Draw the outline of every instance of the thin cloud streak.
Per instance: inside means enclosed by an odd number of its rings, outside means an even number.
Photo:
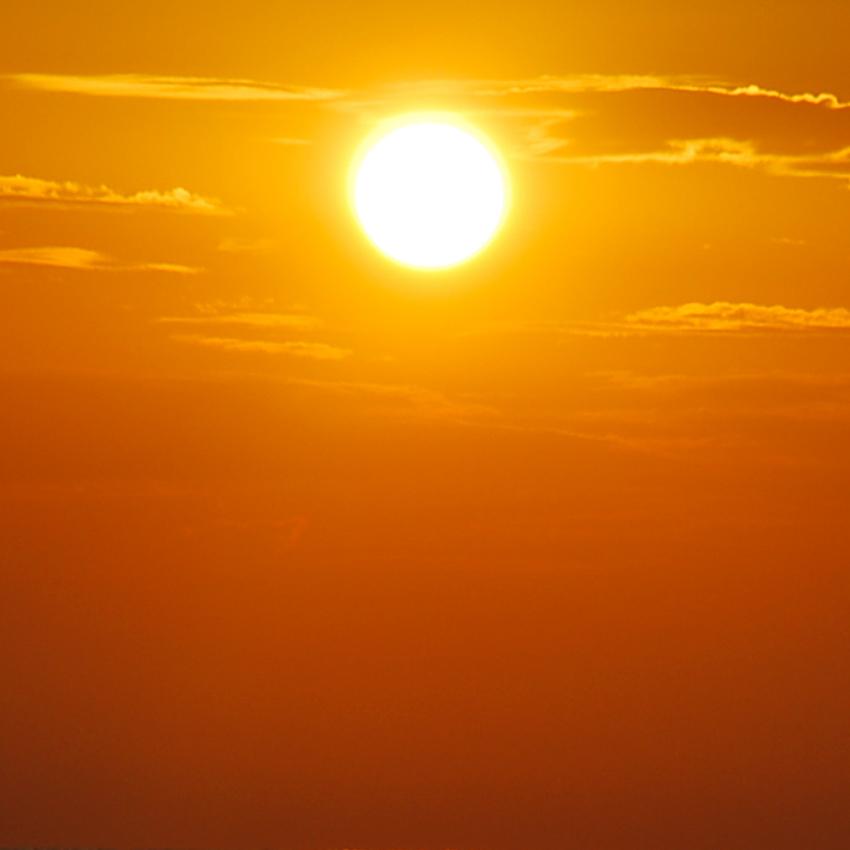
[[[168,324],[208,325],[231,325],[268,328],[309,328],[319,326],[321,322],[318,318],[299,314],[265,313],[252,312],[243,312],[230,314],[215,314],[191,317],[162,317],[157,321]]]
[[[681,76],[579,74],[566,77],[544,76],[526,80],[456,81],[436,81],[404,85],[399,87],[412,91],[427,92],[440,92],[498,97],[539,93],[560,93],[571,94],[594,93],[615,93],[646,90],[657,90],[712,94],[727,97],[742,97],[775,99],[792,104],[820,105],[830,109],[849,109],[850,105],[831,93],[788,93],[754,84],[741,85],[689,76]]]
[[[815,177],[850,180],[850,147],[820,153],[804,155],[760,152],[753,141],[725,136],[667,140],[665,148],[653,151],[630,151],[570,156],[563,151],[572,141],[555,134],[556,127],[579,116],[582,112],[570,109],[529,109],[513,105],[474,111],[478,114],[496,115],[509,119],[538,119],[525,133],[523,145],[512,155],[521,160],[589,166],[635,164],[689,165],[704,162],[713,162],[751,168],[762,168],[778,176]],[[567,77],[546,76],[527,80],[438,80],[401,84],[388,89],[385,99],[348,99],[329,105],[338,109],[369,110],[386,107],[388,102],[413,95],[435,94],[496,100],[542,94],[559,95],[610,94],[646,91],[675,92],[734,98],[764,99],[835,110],[850,110],[850,103],[842,101],[834,93],[790,93],[753,84],[742,85],[691,76],[614,75],[581,74]]]
[[[808,334],[850,331],[850,310],[842,307],[808,310],[777,305],[772,306],[720,301],[709,304],[694,302],[673,306],[662,306],[645,309],[611,321],[562,323],[539,323],[493,328],[494,332],[517,333],[547,333],[602,337],[642,336],[654,334],[738,334],[785,333]]]
[[[81,271],[104,271],[108,272],[125,271],[139,272],[144,271],[157,271],[187,275],[198,274],[202,269],[183,265],[164,263],[122,264],[107,255],[95,251],[73,247],[52,247],[24,248],[0,250],[0,263],[49,267]]]
[[[722,137],[668,141],[666,150],[571,156],[530,155],[526,158],[593,167],[612,164],[649,164],[684,165],[700,163],[718,163],[750,168],[763,168],[776,175],[796,177],[814,177],[850,180],[850,147],[818,154],[796,155],[759,152],[752,142]]]
[[[283,354],[303,358],[326,361],[336,361],[345,359],[351,355],[352,351],[321,343],[298,341],[277,341],[251,340],[223,337],[211,337],[199,335],[176,335],[171,337],[175,341],[228,351],[245,352],[257,352],[267,354]]]
[[[198,195],[179,187],[169,191],[149,190],[140,191],[130,195],[124,195],[106,186],[93,187],[70,181],[61,182],[17,175],[0,177],[0,202],[50,204],[77,206],[81,205],[120,208],[156,208],[207,215],[232,215],[233,211],[226,208],[219,200]]]
[[[661,306],[644,309],[624,316],[602,321],[563,321],[507,323],[484,327],[470,334],[517,334],[607,337],[642,336],[654,334],[712,334],[717,335],[782,333],[811,334],[850,332],[850,309],[839,307],[808,310],[777,305],[763,305],[718,301],[711,303],[692,302],[676,306]]]
[[[349,90],[299,86],[237,78],[219,78],[134,74],[96,75],[75,75],[32,73],[7,74],[5,79],[21,87],[45,91],[84,94],[94,96],[236,101],[348,101],[357,105],[383,103],[382,97],[363,100],[361,94]],[[790,93],[753,84],[741,85],[689,75],[631,75],[579,74],[564,77],[546,75],[536,78],[520,80],[436,80],[399,84],[391,90],[404,94],[442,93],[487,97],[547,93],[581,94],[586,93],[614,93],[647,90],[660,90],[711,94],[728,97],[768,98],[794,104],[818,105],[839,110],[850,108],[850,103],[842,101],[833,93]],[[300,139],[277,139],[279,143],[290,144],[310,143]]]
[[[850,310],[843,308],[825,308],[810,310],[791,308],[779,305],[767,306],[745,303],[715,302],[709,305],[696,302],[673,307],[658,307],[637,312],[625,317],[621,325],[639,331],[687,333],[789,332],[850,331]]]
[[[24,88],[53,92],[71,93],[91,96],[216,101],[326,101],[338,99],[346,94],[342,91],[285,85],[241,79],[169,76],[130,74],[89,76],[24,73],[9,75],[5,78]]]
[[[604,94],[649,91],[665,91],[733,98],[765,99],[832,110],[850,110],[850,105],[831,93],[790,93],[754,84],[741,85],[693,76],[582,74],[562,77],[548,76],[523,80],[438,80],[401,84],[370,93],[294,86],[240,79],[188,77],[130,74],[95,76],[79,76],[55,74],[17,74],[6,78],[26,88],[104,96],[231,101],[235,100],[313,102],[343,111],[384,110],[392,102],[418,94],[435,93],[498,100],[511,96]],[[581,114],[569,108],[527,108],[514,104],[477,111],[481,114],[496,114],[509,119],[536,119],[535,124],[526,130],[521,148],[513,154],[519,159],[590,167],[632,164],[688,165],[700,163],[718,163],[748,168],[760,168],[776,176],[817,177],[850,182],[850,147],[813,154],[784,154],[759,151],[754,141],[726,136],[669,139],[658,150],[568,155],[570,140],[557,135],[555,127]],[[126,196],[105,187],[95,188],[15,176],[0,178],[0,201],[79,204],[136,207],[147,206],[210,214],[233,214],[219,201],[198,196],[180,188],[168,192],[148,191]],[[271,140],[279,144],[299,146],[310,144],[308,139],[282,137]]]

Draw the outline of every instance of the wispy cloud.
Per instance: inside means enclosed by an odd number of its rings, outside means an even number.
[[[122,194],[105,186],[93,187],[70,181],[60,182],[18,175],[10,176],[0,176],[0,202],[19,203],[59,204],[69,206],[88,205],[116,208],[156,208],[210,215],[222,215],[233,214],[219,200],[198,195],[179,187],[168,191],[144,190],[128,195]]]
[[[741,85],[693,76],[681,75],[631,75],[580,74],[568,76],[545,76],[522,80],[470,80],[464,81],[440,80],[401,85],[406,91],[426,93],[438,92],[497,97],[543,93],[581,94],[586,93],[615,93],[646,90],[656,90],[701,93],[730,97],[769,98],[793,104],[821,105],[831,109],[849,109],[850,105],[831,93],[788,93],[754,84]]]
[[[256,101],[313,103],[376,118],[419,96],[436,95],[463,99],[466,113],[496,115],[526,125],[515,155],[522,159],[588,166],[639,164],[682,165],[711,162],[749,168],[761,168],[775,175],[850,180],[850,147],[833,148],[819,153],[796,154],[770,151],[727,127],[715,136],[689,138],[680,132],[659,133],[654,150],[641,143],[620,152],[587,150],[570,156],[571,139],[559,136],[556,128],[582,113],[574,107],[578,97],[653,91],[677,94],[780,102],[789,106],[838,111],[850,109],[850,104],[831,92],[789,92],[753,83],[740,84],[719,79],[687,75],[583,74],[508,80],[427,80],[364,91],[297,86],[238,78],[217,78],[130,74],[92,76],[32,73],[7,75],[6,81],[29,89],[107,97],[157,98],[214,101]],[[96,188],[17,177],[0,179],[0,200],[7,199],[134,206],[155,206],[216,214],[227,211],[220,202],[177,189],[168,192],[150,191],[125,196],[104,187]],[[308,138],[280,137],[269,140],[280,145],[303,146],[310,144]],[[563,97],[570,97],[568,109]]]
[[[850,311],[845,308],[824,308],[812,310],[785,307],[780,305],[767,306],[745,303],[715,302],[709,305],[696,302],[673,307],[657,307],[630,314],[620,323],[621,327],[636,331],[690,333],[777,332],[846,331],[850,330]]]
[[[562,334],[568,335],[610,337],[658,334],[749,334],[791,332],[799,333],[850,332],[850,310],[840,307],[808,310],[777,305],[772,306],[719,301],[708,304],[693,302],[675,306],[660,306],[642,310],[606,321],[588,322],[541,322],[491,327],[490,332],[503,333]]]
[[[229,325],[268,328],[306,328],[315,327],[322,323],[318,318],[301,314],[262,312],[239,312],[227,314],[212,314],[190,317],[162,317],[158,321],[162,323],[192,325]]]
[[[631,149],[626,140],[621,151],[613,152],[608,148],[595,153],[593,142],[581,138],[581,128],[577,129],[575,138],[566,137],[557,129],[587,113],[582,108],[581,96],[624,94],[652,91],[691,96],[770,101],[831,111],[850,110],[850,103],[829,92],[787,92],[755,84],[738,84],[709,78],[680,75],[627,75],[581,74],[569,76],[547,76],[522,80],[430,80],[396,85],[375,93],[355,95],[329,105],[380,118],[390,106],[417,97],[434,95],[461,99],[465,113],[495,116],[525,126],[512,156],[520,159],[587,166],[640,164],[685,165],[710,162],[749,168],[760,168],[778,176],[821,177],[850,181],[850,147],[840,147],[807,154],[787,153],[761,145],[726,128],[715,136],[690,138],[658,129],[660,136],[653,151],[644,138]],[[570,153],[576,141],[583,142],[581,152]],[[598,99],[590,112],[600,111]],[[668,115],[676,114],[672,106]]]
[[[94,96],[216,101],[327,101],[344,97],[343,91],[287,85],[243,79],[171,76],[131,74],[88,76],[52,74],[23,73],[7,75],[6,79],[20,86],[44,91],[70,93]]]
[[[0,263],[53,267],[81,271],[157,271],[181,274],[197,274],[201,269],[183,265],[163,263],[123,264],[100,252],[74,247],[51,247],[24,248],[0,250]]]
[[[176,335],[171,338],[181,342],[228,351],[245,352],[258,352],[268,354],[283,354],[303,358],[326,361],[337,361],[351,356],[351,351],[324,343],[300,341],[277,341],[251,340],[223,337],[212,337],[200,335]]]
[[[532,149],[529,158],[544,158],[550,161],[593,167],[609,164],[648,164],[685,165],[697,163],[720,163],[749,168],[763,168],[774,174],[785,176],[830,178],[845,181],[850,180],[850,147],[818,154],[793,155],[758,151],[754,142],[721,137],[678,140],[670,140],[664,150],[569,156],[560,154],[552,157],[545,149],[541,156]],[[559,145],[553,140],[552,149],[563,146],[566,142]]]
[[[654,334],[713,334],[717,335],[736,334],[794,333],[799,334],[850,332],[850,309],[840,307],[808,310],[777,305],[763,305],[719,301],[711,303],[692,302],[676,306],[658,306],[599,321],[548,321],[503,323],[482,328],[473,333],[587,336],[602,337],[643,336]]]
[[[21,87],[46,91],[84,94],[96,96],[236,101],[347,101],[360,105],[378,105],[395,96],[415,94],[450,94],[483,97],[499,97],[545,93],[582,94],[655,90],[710,94],[727,97],[767,98],[794,104],[820,105],[830,109],[849,109],[850,105],[833,93],[787,92],[754,84],[742,84],[692,75],[581,74],[565,76],[544,75],[536,78],[513,80],[430,80],[401,84],[380,91],[364,92],[292,85],[239,78],[196,77],[140,74],[82,75],[19,73],[4,76],[6,80]],[[282,138],[275,141],[285,144],[305,144],[307,140]]]

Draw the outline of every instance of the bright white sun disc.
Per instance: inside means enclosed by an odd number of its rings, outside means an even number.
[[[371,147],[360,164],[354,186],[354,204],[358,218],[368,236],[383,253],[402,264],[423,268],[438,268],[454,265],[474,255],[488,243],[500,225],[505,211],[506,189],[503,174],[494,156],[484,143],[470,133],[454,125],[433,121],[424,121],[405,125],[385,135]]]

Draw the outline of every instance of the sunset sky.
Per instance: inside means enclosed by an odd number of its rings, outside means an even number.
[[[847,2],[456,0],[272,3],[267,0],[2,0],[0,37],[0,847],[160,850],[834,850],[850,846],[850,7]],[[363,235],[346,189],[357,150],[385,121],[416,112],[453,114],[483,132],[505,160],[513,196],[503,229],[480,255],[450,270],[422,272],[390,262]]]

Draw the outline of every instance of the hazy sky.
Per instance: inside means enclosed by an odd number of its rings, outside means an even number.
[[[537,2],[313,3],[4,0],[0,32],[0,846],[197,850],[837,850],[850,844],[850,555],[850,74],[847,57],[850,6],[840,2]],[[382,120],[422,109],[455,113],[485,132],[507,162],[514,197],[504,229],[480,257],[449,271],[421,273],[390,263],[366,241],[349,208],[346,186],[351,158]]]

